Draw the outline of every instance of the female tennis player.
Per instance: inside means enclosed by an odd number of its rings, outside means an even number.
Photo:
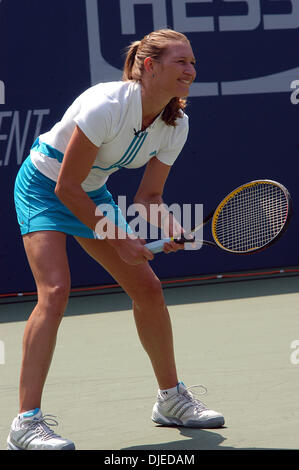
[[[224,417],[198,401],[177,377],[171,324],[160,283],[149,264],[153,256],[140,239],[134,235],[106,187],[108,176],[122,167],[130,169],[146,166],[135,200],[149,209],[152,204],[161,205],[164,186],[171,167],[185,144],[188,132],[188,119],[184,111],[189,88],[195,77],[195,61],[190,42],[183,34],[167,29],[152,32],[128,48],[122,81],[98,84],[88,89],[74,101],[62,118],[50,131],[38,137],[18,174],[15,186],[15,203],[25,249],[37,287],[38,301],[26,325],[23,342],[23,354],[20,378],[20,406],[18,415],[13,421],[8,439],[8,449],[75,449],[74,443],[54,433],[50,426],[58,423],[41,412],[42,392],[53,354],[57,332],[68,300],[70,285],[70,276],[66,248],[66,235],[73,235],[86,252],[107,270],[132,299],[134,316],[140,340],[151,361],[158,385],[158,396],[152,412],[152,421],[164,425],[173,424],[196,427],[218,427],[224,424]],[[182,231],[179,223],[171,218],[170,235]],[[165,243],[164,251],[169,252],[181,249],[177,243]],[[106,225],[117,229],[103,235],[103,220]],[[103,204],[113,210],[102,211]]]

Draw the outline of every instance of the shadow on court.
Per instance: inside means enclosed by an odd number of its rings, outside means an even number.
[[[211,302],[268,296],[297,293],[299,292],[299,276],[264,278],[250,280],[232,281],[222,281],[206,284],[202,283],[198,285],[194,284],[187,286],[182,285],[164,289],[167,306],[176,305]],[[121,290],[112,291],[101,293],[97,292],[86,295],[72,294],[70,298],[66,311],[65,316],[72,316],[98,313],[116,312],[126,310],[131,310],[131,302],[128,296]],[[32,310],[36,302],[34,297],[27,298],[22,296],[21,298],[0,301],[0,323],[4,323],[22,321],[26,321]]]
[[[151,451],[160,450],[210,450],[223,449],[224,447],[220,445],[227,439],[217,432],[213,432],[201,429],[190,429],[178,427],[179,428],[173,427],[173,432],[179,432],[182,436],[190,438],[176,441],[165,442],[158,444],[150,445],[152,444],[146,444],[138,446],[133,446],[120,449],[122,450],[153,450]]]
[[[232,446],[226,446],[222,444],[228,439],[218,432],[214,431],[210,431],[203,429],[191,429],[178,427],[180,428],[174,428],[183,436],[189,438],[181,440],[159,443],[161,444],[147,444],[122,448],[121,450],[145,450],[149,451],[170,450],[186,451],[191,450],[206,450],[210,451],[221,450],[236,450],[236,448]],[[278,450],[275,449],[252,447],[238,447],[237,450]]]

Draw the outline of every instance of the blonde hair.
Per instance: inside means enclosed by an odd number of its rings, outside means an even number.
[[[190,43],[186,36],[179,32],[169,29],[161,29],[152,32],[144,37],[142,40],[133,42],[127,49],[126,58],[124,66],[122,79],[125,81],[132,80],[137,81],[141,81],[144,70],[144,61],[146,57],[151,57],[156,60],[159,60],[169,45],[169,41],[177,41]],[[175,127],[177,118],[182,117],[182,112],[186,106],[186,99],[176,97],[171,99],[167,106],[166,106],[162,115],[163,121],[168,125]]]

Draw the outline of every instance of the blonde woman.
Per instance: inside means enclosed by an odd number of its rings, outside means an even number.
[[[178,379],[175,361],[171,323],[159,280],[147,262],[154,258],[142,241],[134,235],[106,187],[107,177],[122,167],[130,169],[146,166],[134,201],[143,204],[148,211],[152,204],[161,205],[164,186],[172,166],[184,145],[188,134],[188,119],[184,111],[189,88],[195,77],[195,58],[189,41],[183,34],[166,29],[152,32],[128,48],[122,81],[98,84],[88,89],[74,101],[62,118],[50,131],[38,137],[18,174],[15,187],[15,203],[25,249],[37,287],[38,301],[26,325],[23,342],[23,354],[20,378],[20,410],[12,424],[8,440],[8,449],[75,449],[74,443],[54,433],[49,426],[56,423],[41,412],[42,393],[55,345],[56,336],[68,299],[70,287],[70,276],[66,248],[66,235],[73,235],[86,252],[107,270],[132,299],[134,316],[141,343],[149,357],[158,383],[158,396],[152,414],[153,421],[160,424],[175,424],[197,427],[218,427],[224,424],[223,415],[209,409],[195,398]],[[103,237],[98,229],[106,216],[107,224],[120,230]],[[179,223],[170,217],[170,235],[182,231]],[[174,241],[164,245],[164,251],[169,252],[181,249]],[[102,204],[112,207],[112,215],[99,210]]]

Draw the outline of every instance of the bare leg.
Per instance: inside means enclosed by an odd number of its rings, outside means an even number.
[[[43,231],[29,234],[24,236],[24,244],[29,263],[36,283],[38,295],[38,302],[27,322],[23,339],[23,354],[20,378],[20,413],[32,409],[41,407],[42,392],[54,351],[57,333],[68,299],[70,284],[70,277],[65,245],[66,237],[64,233],[49,231]]]
[[[154,303],[144,306],[138,307],[133,301],[133,309],[135,321],[140,340],[151,361],[158,384],[161,390],[173,387],[178,383],[174,354],[172,329],[169,315],[166,305],[156,308]]]
[[[164,299],[163,293],[160,282],[150,267],[148,263],[132,266],[122,261],[115,250],[105,241],[87,239],[78,237],[77,240],[85,250],[91,256],[102,265],[123,288],[133,301],[133,308],[135,321],[140,340],[151,361],[157,380],[160,389],[164,389],[174,387],[178,382],[174,353],[172,329],[169,314]]]

